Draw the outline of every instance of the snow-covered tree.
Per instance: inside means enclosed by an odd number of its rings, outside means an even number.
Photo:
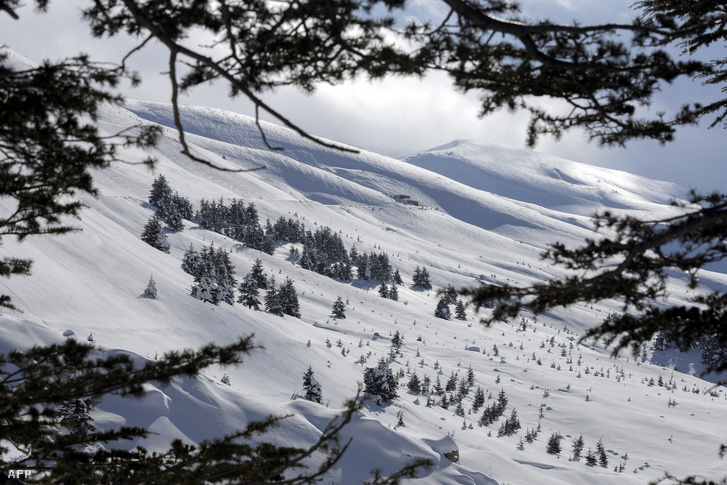
[[[167,180],[162,173],[153,181],[148,200],[148,203],[158,208],[160,202],[165,202],[172,199],[172,190]]]
[[[212,243],[210,246],[203,248],[196,258],[192,246],[186,253],[182,265],[188,267],[195,272],[195,280],[191,293],[194,297],[207,302],[215,304],[222,302],[234,305],[234,291],[237,284],[234,267],[226,250],[222,248],[215,248]]]
[[[144,227],[141,237],[143,241],[155,248],[166,253],[170,251],[167,237],[163,230],[161,222],[157,215],[155,213],[148,221]]]
[[[151,275],[147,286],[143,294],[143,296],[147,298],[154,299],[157,297],[157,290],[154,279],[153,280],[153,275]]]
[[[258,257],[254,263],[251,269],[250,273],[258,289],[268,289],[268,280],[264,272],[262,262]]]
[[[254,310],[260,310],[261,303],[258,297],[259,295],[259,290],[251,274],[249,272],[240,284],[237,302]]]
[[[388,298],[389,296],[389,291],[386,282],[382,282],[379,289],[378,294],[383,298]]]
[[[158,201],[156,213],[159,217],[166,225],[169,230],[176,232],[182,231],[184,228],[183,220],[178,208],[173,199],[170,199]]]
[[[377,403],[385,402],[389,402],[398,397],[397,390],[397,382],[387,362],[383,358],[379,360],[377,367],[373,368],[366,368],[364,372],[364,388],[366,393],[376,397]]]
[[[305,392],[305,399],[318,403],[322,403],[322,390],[320,385],[316,379],[312,370],[311,366],[309,366],[307,371],[303,377],[303,388]]]
[[[449,320],[451,315],[449,307],[447,303],[446,298],[442,297],[439,300],[434,312],[434,316],[442,319]]]
[[[230,304],[234,304],[234,290],[237,284],[235,276],[235,270],[228,253],[224,248],[220,247],[215,250],[211,246],[207,257],[211,258],[211,263],[213,267],[213,271],[209,276],[214,278],[216,282],[218,294],[218,300]]]
[[[195,277],[201,276],[202,263],[200,255],[194,248],[191,243],[190,246],[185,252],[183,256],[181,266],[184,271],[189,274]]]
[[[157,216],[164,222],[171,231],[177,232],[184,229],[183,219],[191,219],[193,210],[188,199],[180,196],[176,192],[172,194],[172,189],[164,176],[160,174],[153,182],[151,191],[149,197],[149,203],[155,207]]]
[[[339,296],[333,305],[332,311],[332,315],[337,318],[346,318],[345,311],[346,307],[345,303],[340,296]]]
[[[219,303],[217,283],[214,278],[207,276],[203,276],[196,280],[191,289],[191,296],[202,301],[214,304]]]

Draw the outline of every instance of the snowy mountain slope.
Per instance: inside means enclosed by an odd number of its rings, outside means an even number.
[[[389,472],[403,465],[408,456],[430,456],[436,464],[418,483],[532,484],[590,483],[597,484],[645,483],[669,471],[677,475],[696,473],[715,479],[727,475],[727,464],[717,456],[723,441],[727,399],[723,388],[705,393],[712,385],[690,374],[683,357],[646,349],[645,359],[625,355],[613,360],[599,345],[576,345],[580,332],[607,316],[617,304],[581,305],[540,318],[481,327],[470,309],[467,321],[435,319],[436,293],[409,289],[415,266],[428,266],[436,290],[447,285],[472,286],[480,274],[492,282],[523,284],[559,273],[538,259],[539,250],[555,239],[575,243],[591,235],[587,216],[596,210],[610,208],[659,215],[673,210],[665,204],[679,190],[672,185],[522,151],[461,142],[400,161],[370,153],[346,154],[320,148],[272,125],[264,125],[271,144],[286,147],[281,153],[265,149],[252,119],[208,108],[186,107],[182,116],[195,151],[221,166],[249,168],[264,165],[268,169],[239,175],[209,170],[182,157],[172,129],[166,133],[157,153],[159,164],[155,174],[140,165],[118,164],[95,175],[102,197],[83,199],[89,206],[77,224],[83,231],[61,237],[34,237],[24,243],[4,240],[3,252],[35,260],[32,277],[0,281],[23,312],[0,315],[1,349],[61,340],[68,329],[81,339],[91,335],[107,351],[126,351],[148,360],[167,350],[229,340],[252,333],[264,349],[254,351],[240,368],[210,369],[198,380],[179,380],[166,389],[151,386],[148,398],[140,402],[106,398],[94,415],[98,426],[143,425],[159,434],[143,442],[146,447],[159,450],[174,437],[192,441],[227,433],[267,414],[294,414],[267,438],[274,442],[303,446],[312,443],[346,398],[353,396],[365,370],[390,353],[392,333],[403,332],[405,344],[391,366],[406,373],[394,404],[382,407],[372,403],[344,432],[353,438],[352,447],[329,478],[331,483],[361,483],[373,467]],[[281,245],[271,257],[186,221],[185,231],[168,234],[172,252],[164,255],[138,238],[153,209],[146,202],[153,178],[163,173],[173,188],[197,205],[200,199],[239,198],[255,203],[262,218],[292,217],[311,229],[325,225],[339,232],[349,249],[386,252],[405,280],[397,302],[378,297],[376,283],[334,281],[303,269],[287,260],[290,244]],[[278,317],[236,305],[210,305],[188,296],[193,278],[180,269],[181,256],[191,243],[198,249],[211,243],[229,250],[239,278],[249,271],[256,257],[279,283],[287,276],[294,280],[301,302],[302,318]],[[445,383],[453,371],[463,378],[471,365],[476,381],[466,397],[464,417],[407,392],[405,385],[412,373]],[[144,118],[169,126],[169,106],[134,101],[128,109],[106,109],[100,124],[110,132]],[[503,389],[509,400],[506,415],[487,427],[477,425],[482,411],[470,413],[476,386],[495,397]],[[607,468],[570,460],[572,439],[582,434],[588,450],[602,438],[610,460]],[[310,364],[322,386],[325,406],[290,397],[302,392],[302,375]],[[523,426],[516,435],[498,437],[498,428],[514,407]],[[545,445],[554,431],[564,435],[560,457],[545,453]],[[349,302],[346,319],[333,319],[330,307],[338,295]],[[139,298],[151,273],[157,284],[159,299]],[[394,194],[410,195],[421,203],[419,208],[392,200]],[[518,446],[521,435],[540,426],[536,441]],[[457,445],[461,461],[452,463],[441,455]],[[674,298],[689,296],[684,283],[674,282]],[[711,284],[724,284],[724,275],[706,274]],[[140,161],[143,154],[128,150],[128,162]],[[661,376],[669,387],[648,384]],[[404,427],[397,427],[397,412],[403,411]],[[219,381],[227,372],[231,386]]]

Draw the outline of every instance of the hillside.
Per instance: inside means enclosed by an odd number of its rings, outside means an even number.
[[[167,130],[156,154],[160,161],[154,174],[138,163],[144,154],[127,150],[128,162],[94,174],[101,197],[87,198],[78,232],[60,237],[38,236],[21,244],[5,239],[4,253],[34,259],[33,276],[0,281],[23,313],[5,312],[0,318],[0,350],[90,336],[108,352],[125,351],[147,360],[170,349],[197,347],[209,341],[223,343],[250,333],[261,346],[239,368],[211,369],[197,380],[179,380],[165,389],[151,385],[144,401],[104,399],[94,415],[96,426],[139,425],[158,433],[142,444],[149,449],[162,449],[173,437],[192,442],[227,433],[268,414],[294,415],[265,437],[274,443],[310,445],[363,379],[364,370],[390,354],[392,334],[403,333],[404,344],[390,368],[403,372],[397,399],[384,407],[371,402],[343,433],[354,438],[350,449],[328,479],[332,483],[362,483],[373,468],[395,471],[411,456],[431,457],[437,465],[414,482],[438,484],[644,484],[668,471],[676,475],[696,474],[713,479],[727,476],[727,463],[718,457],[727,409],[726,392],[699,378],[699,355],[656,352],[649,345],[637,359],[627,354],[614,359],[597,343],[577,344],[580,334],[619,308],[617,302],[575,307],[540,317],[482,327],[469,307],[465,321],[434,318],[438,288],[474,286],[478,280],[524,284],[560,274],[538,258],[541,250],[556,240],[574,244],[593,235],[588,216],[604,208],[657,217],[670,213],[669,201],[684,194],[679,186],[518,149],[459,141],[399,161],[369,152],[352,154],[321,148],[273,125],[264,125],[270,144],[285,148],[274,152],[264,147],[252,118],[209,108],[184,107],[183,122],[195,152],[219,166],[266,169],[239,175],[215,171],[181,157],[173,128]],[[308,271],[288,259],[292,243],[278,243],[271,256],[186,220],[184,231],[168,234],[170,254],[156,250],[138,237],[154,209],[147,202],[152,181],[162,173],[173,188],[199,208],[200,200],[241,199],[256,206],[262,222],[290,217],[312,230],[327,226],[340,235],[348,250],[385,253],[403,278],[398,301],[380,298],[377,281],[339,281]],[[191,243],[197,250],[212,243],[229,251],[239,281],[258,259],[278,283],[291,277],[300,298],[301,318],[281,317],[235,304],[212,305],[189,296],[194,279],[180,268],[183,255]],[[456,372],[458,383],[472,368],[475,381],[464,400],[464,417],[440,406],[441,396],[431,395],[435,405],[427,407],[427,396],[410,394],[406,386],[412,373],[444,383]],[[108,133],[141,120],[171,126],[168,105],[133,101],[124,108],[105,108],[100,124]],[[505,415],[489,426],[478,425],[482,410],[470,412],[477,386],[494,402],[503,390],[509,399]],[[581,434],[586,442],[584,452],[603,439],[609,466],[587,466],[584,459],[571,460],[571,442]],[[302,377],[309,365],[322,386],[323,406],[302,399]],[[411,289],[414,270],[424,265],[431,275],[433,291]],[[514,407],[523,428],[512,436],[498,436],[498,429]],[[546,442],[555,431],[563,436],[560,457],[546,453]],[[338,296],[349,302],[345,319],[332,318],[331,307]],[[703,285],[722,287],[727,281],[725,274],[704,272]],[[156,300],[140,297],[152,274],[159,292]],[[682,280],[673,281],[673,298],[685,298],[690,291]],[[541,427],[536,441],[519,443],[527,430]],[[459,463],[442,456],[455,446],[459,449]],[[394,195],[408,195],[418,206],[395,200]],[[396,426],[401,410],[405,427]],[[231,385],[220,382],[227,373]]]

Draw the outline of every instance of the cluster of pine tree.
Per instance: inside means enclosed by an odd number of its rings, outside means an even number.
[[[398,271],[393,268],[386,253],[359,253],[354,245],[351,250],[350,258],[352,263],[357,269],[357,278],[366,281],[377,280],[383,282],[401,285],[404,284]]]
[[[169,245],[163,223],[166,224],[166,228],[174,233],[184,229],[183,219],[191,219],[193,215],[192,206],[188,198],[180,196],[177,192],[173,192],[166,178],[161,174],[153,181],[148,201],[155,208],[155,212],[145,225],[141,237],[144,242],[164,252],[169,253]]]
[[[416,266],[413,276],[413,282],[412,289],[432,290],[432,286],[430,280],[430,276],[428,271],[426,267],[422,267]]]
[[[193,218],[193,210],[192,205],[188,198],[180,196],[177,192],[173,192],[168,182],[164,176],[160,174],[153,182],[148,201],[156,209],[156,213],[160,220],[164,222],[169,230],[176,232],[180,231],[184,229],[183,219],[190,220]]]
[[[455,318],[462,320],[466,320],[467,316],[466,315],[465,305],[463,301],[459,299],[456,291],[452,285],[450,284],[446,290],[443,290],[442,295],[438,302],[434,312],[435,317],[447,320],[451,318],[450,304],[455,306]]]
[[[303,248],[300,257],[299,263],[301,267],[328,277],[349,282],[352,278],[352,261],[340,235],[327,226],[318,228],[313,232],[307,231],[303,239]]]
[[[508,403],[508,399],[503,389],[501,390],[496,401],[485,408],[479,422],[480,425],[485,426],[494,423],[497,419],[503,415]]]
[[[277,288],[274,277],[271,277],[268,281],[268,287],[264,302],[265,310],[270,313],[279,316],[287,315],[299,318],[301,317],[299,302],[293,280],[288,277],[286,277],[283,283]]]
[[[253,202],[246,206],[243,200],[232,199],[228,207],[221,197],[218,202],[213,200],[209,202],[204,199],[200,200],[200,208],[196,214],[196,220],[200,226],[223,235],[240,242],[249,248],[262,251],[268,254],[272,254],[274,250],[274,245],[272,240],[266,236],[259,222],[259,215]]]
[[[514,434],[521,429],[521,425],[515,408],[513,408],[510,417],[505,420],[501,425],[498,432],[498,436],[510,436]]]
[[[198,252],[191,245],[185,253],[181,265],[183,270],[194,277],[194,283],[191,291],[191,295],[203,301],[215,304],[222,302],[232,305],[234,301],[234,290],[237,283],[234,267],[226,250],[220,247],[215,250],[214,243]]]
[[[268,288],[268,280],[265,274],[261,260],[257,257],[250,272],[246,274],[239,288],[240,293],[237,301],[247,307],[256,310],[260,310],[259,290]]]
[[[275,241],[279,241],[291,243],[303,243],[306,236],[305,224],[298,221],[292,218],[287,219],[281,216],[273,225],[268,219],[265,229],[267,236]]]
[[[162,222],[156,213],[147,221],[144,227],[141,236],[142,241],[159,250],[166,253],[170,253],[170,247]]]
[[[397,389],[398,383],[387,362],[384,358],[380,358],[377,367],[371,368],[366,368],[364,372],[364,389],[366,393],[374,397],[378,404],[390,402],[398,397]]]

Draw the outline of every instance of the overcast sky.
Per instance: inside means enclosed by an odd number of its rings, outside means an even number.
[[[404,157],[460,138],[523,147],[525,139],[526,115],[501,113],[479,120],[477,95],[456,93],[445,75],[437,74],[422,79],[387,79],[376,83],[358,82],[335,87],[321,86],[311,97],[289,88],[265,95],[264,99],[296,123],[313,134],[391,156]],[[651,141],[632,142],[624,149],[604,149],[587,141],[582,133],[572,132],[559,141],[543,137],[535,150],[574,160],[628,171],[658,179],[673,181],[703,191],[727,191],[727,171],[723,166],[727,150],[727,133],[721,128],[707,130],[704,120],[700,126],[679,129],[676,142],[663,146]],[[90,53],[95,60],[118,62],[134,44],[129,39],[97,40],[88,35],[88,27],[81,22],[78,6],[89,3],[81,0],[52,0],[48,13],[37,15],[30,6],[19,9],[21,20],[15,21],[5,14],[0,14],[0,45],[5,45],[37,61],[47,58],[55,59],[83,52]],[[524,13],[533,18],[549,17],[566,23],[576,18],[582,22],[628,21],[637,14],[628,9],[633,0],[526,0],[522,2]],[[167,59],[161,49],[152,47],[133,57],[130,64],[142,74],[143,81],[140,87],[123,91],[126,97],[167,102],[170,98],[169,84],[160,73],[166,70]],[[250,115],[254,114],[251,105],[239,99],[229,100],[226,87],[219,84],[196,89],[183,99],[184,103],[222,108]],[[697,81],[685,80],[666,90],[654,106],[655,110],[679,104],[688,96],[706,91]],[[442,4],[437,0],[411,0],[424,11],[435,11]],[[719,95],[719,88],[710,91],[713,98]]]

